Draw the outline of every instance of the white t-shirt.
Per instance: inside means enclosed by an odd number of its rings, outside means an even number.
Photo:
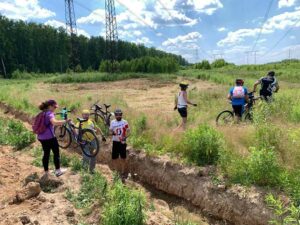
[[[123,141],[124,137],[126,137],[126,132],[130,129],[127,121],[122,119],[121,121],[113,120],[110,125],[110,130],[116,133],[116,135],[113,135],[113,136],[112,140],[115,141],[119,142]]]
[[[187,107],[187,103],[185,99],[184,100],[184,96],[183,96],[185,92],[184,91],[180,91],[178,94],[178,99],[177,108],[185,108]]]

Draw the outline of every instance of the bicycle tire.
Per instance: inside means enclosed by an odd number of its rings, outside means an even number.
[[[244,121],[247,122],[252,122],[253,120],[253,118],[251,112],[247,112],[247,113],[244,118]]]
[[[54,128],[54,132],[55,136],[57,139],[59,147],[66,149],[71,145],[72,141],[72,136],[70,130],[68,129],[64,126],[55,126]]]
[[[218,114],[217,118],[216,119],[216,123],[217,125],[221,125],[230,124],[234,122],[234,115],[232,111],[226,110]]]
[[[110,114],[106,117],[105,121],[106,119],[105,124],[108,128],[109,126],[110,128],[111,118],[111,114],[109,113]]]
[[[83,153],[88,157],[95,157],[98,153],[100,149],[100,146],[99,141],[94,131],[90,129],[83,129],[81,133],[81,141],[80,146],[82,150]]]
[[[105,124],[105,120],[103,116],[98,114],[99,113],[91,113],[91,117],[92,115],[94,118],[94,120],[97,124],[99,121],[99,117],[104,124]]]

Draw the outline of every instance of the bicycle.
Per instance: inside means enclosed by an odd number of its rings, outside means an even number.
[[[62,115],[63,120],[64,119],[68,121],[64,125],[60,126],[55,126],[54,129],[54,133],[58,141],[59,146],[64,149],[66,149],[70,146],[72,142],[75,142],[81,149],[84,154],[89,157],[95,157],[98,153],[100,148],[99,141],[93,129],[83,129],[82,127],[82,123],[87,121],[86,119],[78,118],[77,119],[78,123],[79,121],[79,126],[77,127],[69,120],[67,120],[67,115],[69,111],[65,108],[64,108],[61,113],[56,113]],[[74,129],[78,129],[77,133]]]
[[[256,97],[254,96],[254,92],[250,92],[249,94],[248,92],[249,102],[250,103],[245,104],[245,110],[242,115],[242,121],[249,122],[251,122],[253,118],[252,114],[252,110],[253,106],[254,105],[256,100],[260,99],[262,97]],[[219,125],[232,124],[234,121],[234,114],[233,110],[225,110],[218,114],[218,115],[216,119],[216,124]]]
[[[98,101],[91,106],[91,110],[93,110],[93,113],[91,113],[91,116],[93,116],[96,123],[100,120],[99,119],[100,117],[106,127],[109,127],[110,125],[111,116],[114,115],[108,109],[112,105],[109,105],[103,104],[105,108],[105,110],[102,110],[102,108],[99,104],[98,106]]]

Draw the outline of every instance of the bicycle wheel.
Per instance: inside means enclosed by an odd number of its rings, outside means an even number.
[[[72,142],[72,138],[70,130],[68,129],[64,126],[55,126],[54,129],[54,133],[56,138],[57,138],[59,146],[60,147],[64,149],[68,148],[71,144]]]
[[[251,112],[247,112],[247,113],[244,118],[244,121],[247,122],[252,122],[253,118],[253,117]]]
[[[83,129],[81,133],[81,138],[80,145],[83,152],[86,156],[91,157],[95,157],[98,153],[100,149],[99,141],[94,131],[90,129]]]
[[[230,110],[226,110],[224,111],[223,111],[218,115],[216,119],[216,123],[217,125],[221,125],[232,124],[234,121],[234,116],[233,112],[229,111]]]

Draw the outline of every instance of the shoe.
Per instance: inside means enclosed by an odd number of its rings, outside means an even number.
[[[67,170],[68,169],[59,169],[55,171],[55,175],[58,177],[64,174]]]

